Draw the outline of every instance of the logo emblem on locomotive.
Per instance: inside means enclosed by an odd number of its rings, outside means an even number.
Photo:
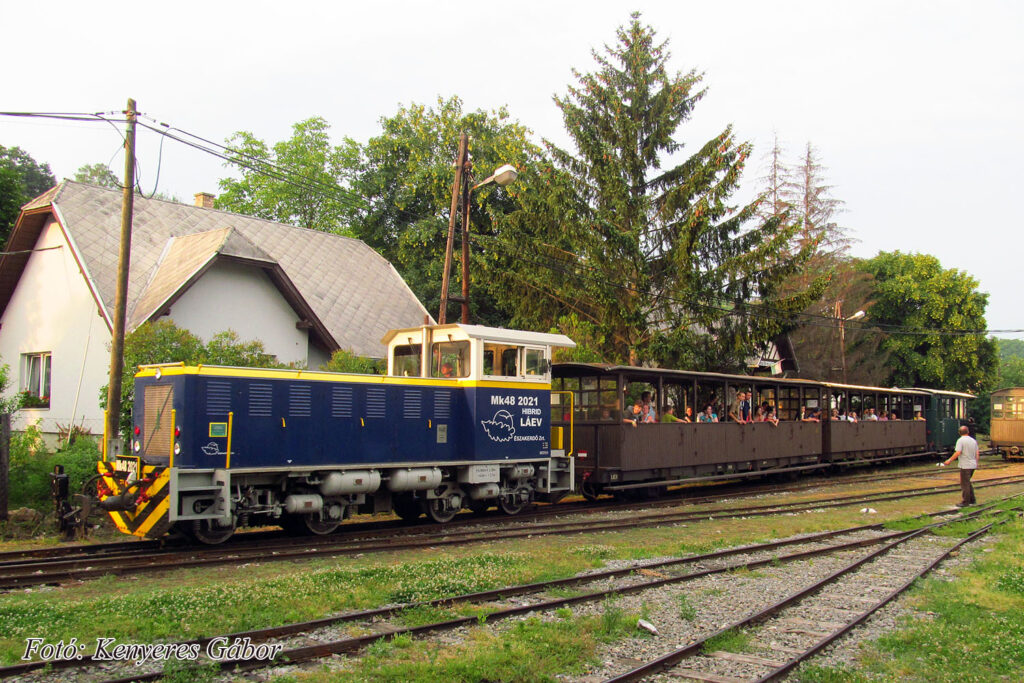
[[[512,416],[507,410],[498,410],[491,420],[482,420],[481,423],[485,431],[490,439],[497,442],[508,442],[512,440],[515,434],[515,429]]]

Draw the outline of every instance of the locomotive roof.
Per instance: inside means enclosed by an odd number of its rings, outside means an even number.
[[[543,333],[530,331],[514,330],[470,324],[452,323],[452,324],[428,326],[435,333],[458,329],[470,338],[476,338],[508,343],[546,345],[560,347],[574,348],[576,344],[567,336],[560,334]],[[381,341],[386,345],[398,335],[421,331],[422,327],[390,330]]]

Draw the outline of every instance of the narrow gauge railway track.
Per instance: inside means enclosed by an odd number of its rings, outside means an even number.
[[[948,523],[944,520],[913,531],[884,532],[882,524],[864,525],[764,543],[736,547],[699,555],[660,561],[619,569],[599,571],[551,581],[525,584],[420,602],[366,610],[303,622],[182,642],[204,647],[216,638],[238,639],[247,638],[256,643],[309,634],[317,630],[355,623],[362,624],[399,615],[406,610],[422,607],[445,607],[461,604],[483,604],[525,595],[538,595],[538,601],[497,610],[486,615],[488,623],[530,612],[547,611],[566,606],[599,601],[613,595],[625,595],[687,582],[703,577],[746,569],[753,569],[881,544],[884,550]],[[451,630],[480,622],[477,616],[463,617],[412,627],[399,628],[302,647],[291,647],[282,651],[275,661],[295,664],[339,654],[355,652],[381,639],[390,639],[403,634],[424,635]],[[50,662],[31,662],[0,668],[0,679],[27,674],[47,667],[51,670],[79,669],[96,664],[90,657]],[[566,598],[545,599],[543,594],[553,589],[570,588],[616,579],[633,579],[633,582]],[[218,663],[222,669],[241,672],[271,666],[270,662],[233,660]],[[162,671],[134,672],[123,678],[112,679],[109,683],[156,680],[162,677]],[[992,504],[950,521],[978,518],[994,510],[997,504]],[[695,567],[692,571],[668,576],[658,573],[688,566]],[[792,546],[811,546],[806,549],[778,555],[775,551]],[[878,535],[830,543],[834,539],[866,533]],[[940,517],[952,515],[957,511],[943,510],[923,516]],[[635,580],[645,569],[648,574],[662,577],[651,580]],[[728,558],[745,555],[753,557],[733,562],[722,562]],[[1023,495],[1004,498],[1001,502]]]
[[[995,524],[988,524],[926,562],[924,566],[908,573],[893,552],[924,534],[929,528],[917,530],[887,543],[877,550],[846,565],[825,578],[787,596],[766,608],[723,627],[718,631],[629,671],[609,679],[605,683],[623,683],[639,681],[663,672],[671,672],[685,678],[723,683],[763,682],[779,680],[800,664],[852,630],[912,586],[915,581],[931,571],[958,549],[988,533]],[[783,632],[791,636],[786,646],[761,646],[766,652],[752,655],[720,651],[706,652],[706,644],[717,636],[743,629],[749,632],[756,628],[763,634]],[[869,604],[859,611],[836,607],[834,603],[837,596],[862,595],[860,602]],[[715,670],[723,660],[744,665],[743,676],[723,675]],[[856,571],[866,566],[872,567],[871,581],[866,583]],[[813,611],[814,621],[801,617]],[[691,666],[680,670],[675,668],[685,662]],[[880,588],[880,595],[869,596]],[[884,583],[880,583],[879,576],[885,576]]]
[[[504,539],[546,535],[616,530],[648,525],[676,524],[691,521],[762,516],[873,503],[904,498],[944,494],[960,490],[957,484],[833,498],[828,501],[806,501],[698,511],[681,510],[637,516],[624,520],[587,520],[539,524],[502,525],[499,530],[488,528],[452,533],[443,526],[429,534],[419,534],[411,539],[363,539],[335,535],[305,540],[316,542],[297,547],[292,541],[278,547],[265,541],[249,547],[235,546],[226,549],[194,548],[183,552],[133,553],[83,559],[48,561],[26,561],[0,567],[0,589],[7,590],[38,585],[51,585],[112,575],[119,576],[155,572],[188,567],[228,565],[251,561],[262,562],[336,556],[495,541]],[[983,480],[976,483],[976,488],[1007,485],[1024,481],[1024,475]]]
[[[674,489],[665,497],[655,500],[634,501],[625,503],[608,500],[592,503],[582,501],[555,505],[539,505],[512,518],[496,513],[479,516],[464,514],[444,526],[423,520],[412,525],[400,520],[358,522],[345,524],[331,538],[348,537],[355,533],[416,533],[480,525],[496,518],[502,524],[522,522],[541,517],[575,514],[602,513],[633,509],[637,507],[652,508],[712,504],[724,498],[742,499],[771,494],[817,489],[835,484],[851,484],[893,479],[893,473],[838,476],[832,479],[785,485],[750,486],[710,479],[708,484],[699,488]],[[183,552],[196,546],[173,539],[147,541],[124,541],[0,552],[0,568],[17,565],[30,560],[67,560],[125,556],[145,552]],[[279,542],[285,537],[278,531],[253,531],[237,535],[220,548]],[[940,476],[949,473],[929,466],[918,469],[902,470],[895,475],[901,477],[925,477]],[[302,537],[286,543],[315,544],[318,538]],[[995,471],[1006,469],[1008,465],[998,464],[980,468],[979,471]],[[692,495],[708,491],[706,487],[715,487],[712,495]]]

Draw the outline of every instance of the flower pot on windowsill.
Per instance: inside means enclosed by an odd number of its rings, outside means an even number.
[[[49,396],[42,396],[42,397],[31,394],[26,391],[24,391],[19,394],[20,409],[48,409],[50,406],[50,400]]]

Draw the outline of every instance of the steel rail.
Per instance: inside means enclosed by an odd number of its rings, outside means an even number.
[[[587,520],[548,525],[508,529],[499,535],[487,530],[455,534],[444,533],[421,540],[353,543],[341,538],[336,544],[296,548],[291,544],[282,550],[276,551],[264,544],[247,553],[235,548],[224,549],[218,554],[208,551],[185,557],[162,554],[151,556],[138,556],[62,561],[47,564],[31,563],[5,567],[0,577],[0,589],[6,590],[44,584],[55,584],[110,575],[119,576],[187,567],[227,565],[256,558],[262,562],[319,557],[325,557],[483,542],[498,540],[565,533],[605,531],[642,526],[744,517],[768,516],[795,510],[824,509],[913,497],[921,497],[951,492],[960,489],[957,484],[847,497],[826,502],[816,501],[756,506],[726,510],[666,513],[622,520],[594,523]],[[1011,484],[1021,480],[1023,476],[990,479],[976,484],[976,488]]]

